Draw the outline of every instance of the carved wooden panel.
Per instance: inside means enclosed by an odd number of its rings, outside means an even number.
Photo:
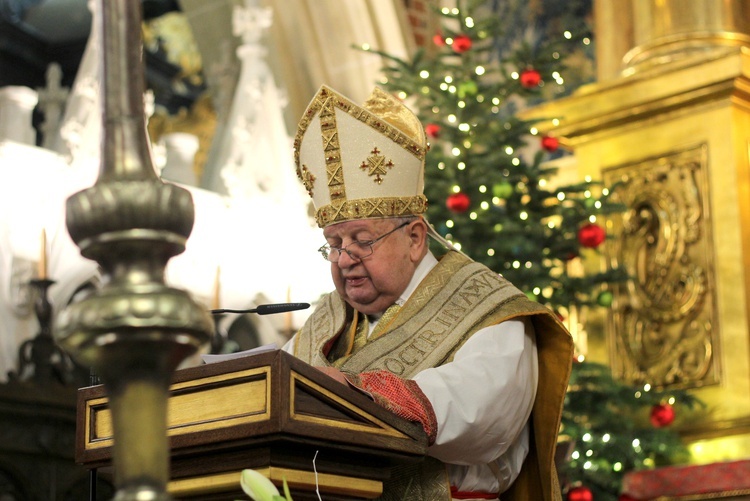
[[[660,386],[695,387],[719,383],[721,371],[720,367],[715,282],[708,179],[707,146],[701,145],[661,156],[603,170],[604,182],[614,187],[613,196],[627,206],[626,213],[608,223],[615,237],[608,248],[609,259],[629,272],[631,280],[618,288],[608,328],[611,364],[616,377],[634,383]]]

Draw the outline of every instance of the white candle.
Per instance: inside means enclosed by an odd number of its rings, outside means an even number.
[[[38,265],[38,279],[42,280],[47,278],[47,261],[46,238],[46,230],[42,229],[41,237],[40,254]]]

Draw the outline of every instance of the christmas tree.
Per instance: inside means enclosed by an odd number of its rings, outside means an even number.
[[[364,46],[385,59],[384,78],[380,85],[404,100],[419,114],[430,142],[425,171],[428,218],[441,235],[472,258],[499,272],[533,299],[550,306],[565,322],[567,314],[587,308],[608,308],[613,301],[610,284],[626,279],[624,271],[582,265],[582,260],[596,258],[608,236],[603,218],[624,210],[610,199],[612,189],[590,178],[561,184],[554,161],[564,155],[557,138],[538,134],[533,122],[520,118],[519,112],[528,106],[569,93],[573,87],[566,84],[566,59],[586,57],[592,40],[581,12],[571,13],[591,5],[586,2],[532,2],[542,8],[532,13],[527,2],[458,1],[456,7],[436,11],[442,22],[429,47],[423,47],[407,60]],[[560,465],[564,494],[570,501],[617,499],[623,474],[630,469],[655,466],[685,451],[676,433],[667,428],[674,416],[674,405],[695,403],[685,393],[638,389],[613,381],[607,367],[581,360],[575,362],[561,433],[564,447],[569,447],[567,461]],[[639,418],[644,409],[655,413],[650,422]],[[579,84],[587,80],[579,74],[570,79]],[[545,6],[559,9],[551,15]]]

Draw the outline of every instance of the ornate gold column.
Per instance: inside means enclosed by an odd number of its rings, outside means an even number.
[[[99,262],[105,285],[94,294],[66,308],[58,316],[55,334],[60,344],[81,362],[94,368],[104,381],[112,412],[114,436],[114,464],[117,501],[142,501],[169,500],[166,485],[169,479],[169,447],[167,435],[167,398],[172,372],[183,359],[208,341],[213,325],[208,312],[183,291],[166,286],[164,272],[168,259],[183,251],[194,221],[192,197],[189,192],[172,184],[163,184],[154,172],[146,132],[143,101],[144,75],[141,57],[141,3],[130,0],[99,0],[102,23],[97,27],[103,46],[103,130],[100,174],[95,185],[74,195],[67,200],[67,224],[69,232],[84,256]]]
[[[750,3],[742,0],[599,0],[596,4],[597,34],[600,80],[569,97],[532,110],[527,116],[544,119],[538,129],[556,136],[575,153],[580,177],[587,175],[620,185],[615,193],[629,208],[621,220],[608,222],[608,230],[619,238],[606,249],[612,261],[627,267],[634,279],[619,291],[607,321],[606,350],[591,349],[591,353],[604,355],[618,377],[637,383],[690,388],[709,405],[708,413],[680,422],[681,429],[692,444],[696,462],[750,457],[750,252]]]

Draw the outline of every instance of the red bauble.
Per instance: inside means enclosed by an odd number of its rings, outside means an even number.
[[[626,493],[622,493],[618,498],[618,501],[638,501],[637,498],[634,497]]]
[[[459,53],[463,53],[471,49],[472,45],[472,41],[470,37],[466,35],[459,35],[454,38],[452,45],[453,52]]]
[[[471,203],[469,196],[464,193],[460,192],[452,194],[447,198],[446,203],[446,207],[451,211],[458,214],[466,212],[469,208]]]
[[[567,501],[593,501],[593,495],[590,489],[586,487],[582,486],[577,486],[579,487],[574,487],[569,490],[567,496]]]
[[[549,152],[554,152],[558,149],[559,145],[559,141],[557,138],[549,136],[544,136],[541,141],[541,145],[543,149]]]
[[[433,139],[439,137],[439,136],[441,129],[440,125],[436,124],[427,124],[425,127],[425,133],[426,133],[428,137],[433,138]]]
[[[650,420],[652,425],[657,428],[668,426],[675,420],[675,412],[673,407],[669,404],[657,404],[652,407],[650,415]]]
[[[520,79],[521,85],[525,88],[533,88],[539,85],[541,81],[541,76],[539,72],[533,69],[527,69],[522,71],[520,75]]]
[[[606,234],[604,229],[596,224],[590,223],[580,227],[578,234],[578,239],[581,246],[589,248],[596,248],[605,240]]]
[[[441,47],[446,45],[446,44],[445,40],[440,32],[437,32],[433,37],[433,42],[436,46]]]

